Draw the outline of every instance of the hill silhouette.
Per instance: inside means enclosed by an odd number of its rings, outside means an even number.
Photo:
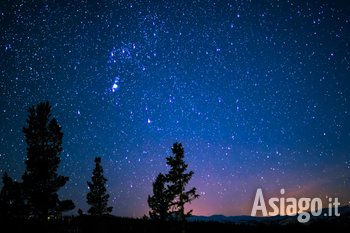
[[[289,223],[297,223],[297,216],[284,216],[262,217],[257,217],[245,215],[239,216],[211,215],[213,216],[191,216],[187,221],[194,222],[217,222],[224,223],[247,224],[251,224],[249,225],[260,223],[267,223],[271,224],[272,223],[276,224],[285,225]],[[310,219],[309,224],[314,222],[325,221],[325,222],[336,221],[342,218],[350,218],[350,206],[344,206],[337,208],[340,215],[339,217],[335,216],[324,216],[329,214],[329,208],[323,208],[319,216],[311,216]]]
[[[308,223],[304,224],[298,222],[295,216],[287,216],[265,217],[264,218],[247,216],[226,216],[222,215],[204,216],[193,216],[186,222],[185,229],[187,233],[212,232],[310,232],[325,230],[339,231],[350,226],[350,206],[344,206],[339,208],[340,217],[324,217],[326,216],[312,217]],[[181,229],[177,221],[156,221],[145,218],[126,218],[109,215],[101,216],[79,215],[81,216],[68,216],[43,223],[33,219],[18,221],[6,221],[0,220],[1,232],[33,232],[62,233],[75,232],[79,233],[92,232],[102,232],[106,233],[113,232],[140,233],[138,232],[175,232],[179,232]],[[321,213],[327,213],[328,209],[323,209]]]

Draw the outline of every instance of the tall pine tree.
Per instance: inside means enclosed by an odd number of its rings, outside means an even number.
[[[167,175],[167,180],[169,183],[168,188],[170,194],[172,198],[171,207],[171,214],[175,216],[178,221],[184,221],[186,217],[191,215],[192,211],[185,213],[185,204],[189,203],[200,196],[196,192],[196,188],[194,187],[189,190],[190,191],[185,191],[187,185],[192,177],[194,173],[193,171],[186,172],[188,166],[184,160],[184,149],[181,143],[174,143],[172,148],[173,156],[166,157],[167,163],[170,167],[170,171]]]
[[[160,173],[153,184],[153,196],[148,196],[148,204],[151,209],[150,214],[151,218],[166,220],[170,217],[180,221],[184,222],[185,218],[191,214],[192,210],[186,213],[185,212],[185,204],[190,202],[199,197],[199,196],[196,192],[196,188],[192,187],[189,191],[185,191],[186,187],[193,175],[193,171],[187,172],[187,165],[184,160],[184,149],[181,143],[175,143],[172,148],[173,156],[166,157],[167,163],[170,167],[170,171],[164,175]]]
[[[94,168],[92,177],[91,182],[87,182],[90,191],[87,195],[87,203],[91,206],[88,211],[89,214],[96,216],[100,216],[110,214],[112,211],[112,207],[108,207],[108,203],[109,195],[105,192],[107,191],[105,186],[107,181],[103,174],[103,169],[101,163],[101,158],[96,156],[95,161],[95,168]]]
[[[168,217],[168,213],[170,206],[171,198],[168,191],[165,186],[167,181],[166,176],[165,176],[161,173],[159,173],[154,183],[153,184],[153,196],[148,196],[148,205],[150,206],[151,210],[149,213],[151,219],[160,220],[165,221]]]
[[[23,190],[29,212],[29,217],[45,220],[51,217],[58,217],[63,212],[74,208],[73,202],[69,200],[63,202],[59,200],[57,191],[67,183],[68,177],[56,174],[60,161],[60,154],[62,151],[62,140],[63,134],[61,128],[56,119],[51,116],[51,107],[49,103],[45,102],[29,108],[29,115],[27,119],[27,127],[22,128],[24,133],[27,146],[27,158],[25,162],[26,168],[23,178]]]

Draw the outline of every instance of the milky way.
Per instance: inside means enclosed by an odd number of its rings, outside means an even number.
[[[193,202],[194,214],[220,214],[233,215],[250,213],[256,189],[261,188],[271,195],[277,194],[282,187],[291,195],[323,198],[337,196],[342,204],[349,204],[350,198],[349,180],[350,170],[350,5],[341,1],[120,1],[36,1],[5,0],[0,3],[0,69],[1,81],[0,122],[0,175],[5,172],[19,180],[24,171],[25,143],[22,131],[29,106],[48,100],[53,106],[53,114],[63,127],[64,139],[60,173],[69,176],[70,180],[60,193],[61,197],[72,198],[77,207],[86,211],[87,182],[91,177],[94,157],[101,155],[114,215],[139,217],[148,213],[147,196],[152,192],[152,183],[159,172],[167,172],[165,157],[171,154],[171,145],[177,141],[182,142],[190,169],[195,173],[190,185],[196,186],[202,197]]]

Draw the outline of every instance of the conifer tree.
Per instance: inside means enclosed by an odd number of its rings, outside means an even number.
[[[52,217],[57,217],[64,211],[74,208],[74,203],[70,200],[64,201],[60,201],[57,193],[59,189],[65,185],[69,178],[65,176],[58,175],[57,170],[60,163],[60,155],[62,151],[62,142],[63,134],[61,128],[56,119],[51,116],[51,107],[49,103],[45,102],[29,108],[29,115],[27,119],[27,127],[22,128],[24,133],[27,146],[27,158],[25,162],[26,168],[23,178],[23,191],[30,218],[36,218],[41,220],[45,220]]]
[[[166,176],[165,176],[161,173],[159,173],[154,183],[153,184],[153,196],[148,196],[148,204],[151,209],[149,213],[151,219],[160,220],[165,221],[168,217],[168,213],[170,205],[171,200],[167,189],[166,188],[165,184],[167,180],[166,181]]]
[[[188,166],[184,160],[184,149],[181,143],[174,143],[172,148],[173,156],[166,157],[167,163],[170,167],[170,171],[167,175],[167,180],[169,183],[168,188],[171,198],[172,196],[171,209],[171,214],[175,216],[178,221],[184,221],[186,217],[191,215],[192,211],[185,213],[185,204],[189,203],[200,196],[196,192],[196,188],[194,187],[187,191],[185,191],[187,185],[192,177],[194,173],[193,171],[186,172]]]
[[[170,167],[170,171],[164,175],[160,173],[153,184],[153,196],[148,196],[148,204],[151,209],[150,216],[152,218],[164,220],[169,219],[170,217],[183,222],[187,216],[191,215],[192,211],[185,213],[185,204],[189,203],[200,196],[196,192],[195,186],[186,192],[186,187],[193,175],[193,171],[187,172],[188,165],[184,162],[184,149],[181,143],[174,143],[172,149],[173,155],[166,158],[166,162]]]
[[[107,191],[105,186],[107,181],[103,174],[103,169],[101,163],[101,158],[96,156],[95,161],[95,167],[92,175],[91,182],[87,182],[89,190],[90,190],[88,194],[87,195],[87,202],[90,206],[88,213],[95,216],[100,216],[110,214],[112,211],[112,207],[108,207],[108,202],[109,196],[110,195],[105,192]]]

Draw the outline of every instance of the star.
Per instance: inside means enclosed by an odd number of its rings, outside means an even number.
[[[114,92],[119,88],[118,84],[114,83],[112,87],[112,92]]]

